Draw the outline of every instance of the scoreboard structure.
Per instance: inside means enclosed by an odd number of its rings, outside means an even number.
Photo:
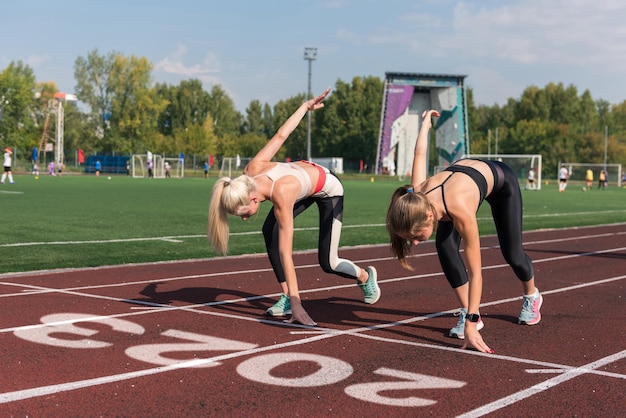
[[[467,76],[461,75],[386,72],[376,160],[376,173],[410,177],[415,145],[421,122],[421,115],[424,110],[433,109],[438,110],[441,114],[433,128],[436,139],[435,144],[438,157],[438,167],[446,167],[470,152],[467,118],[467,107],[464,81]]]

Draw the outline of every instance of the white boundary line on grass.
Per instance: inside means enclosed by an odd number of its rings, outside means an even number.
[[[0,248],[52,245],[70,245],[93,244],[103,244],[129,242],[160,241],[179,243],[184,239],[191,239],[206,238],[206,234],[200,235],[176,235],[156,237],[121,238],[117,239],[99,240],[81,240],[59,241],[50,241],[28,242],[0,244]],[[593,214],[597,215],[615,213],[626,213],[626,209],[622,210],[611,210],[592,212],[560,213],[554,214],[544,214],[529,216],[524,216],[524,219],[539,218],[577,216]],[[342,229],[362,228],[385,227],[384,223],[381,224],[342,225]],[[245,232],[231,233],[232,236],[258,235],[262,233],[260,230]],[[320,228],[316,226],[317,227],[295,228],[294,231],[316,231]],[[478,221],[492,220],[491,216],[483,218],[478,218]],[[606,225],[592,225],[579,228],[608,226]],[[571,228],[562,228],[565,229],[573,229]],[[524,231],[527,233],[532,231]]]

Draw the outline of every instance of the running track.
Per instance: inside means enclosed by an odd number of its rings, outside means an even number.
[[[403,271],[385,246],[342,248],[340,255],[377,268],[383,298],[375,305],[363,305],[359,289],[352,282],[323,273],[317,264],[315,251],[295,255],[304,305],[319,326],[311,329],[261,315],[276,300],[278,287],[265,256],[232,257],[190,261],[0,275],[0,348],[3,360],[0,366],[0,416],[58,417],[81,416],[246,416],[353,417],[386,416],[479,416],[506,417],[529,416],[624,416],[626,385],[626,224],[599,227],[529,232],[524,235],[525,247],[535,263],[537,285],[544,295],[543,321],[534,327],[515,324],[521,305],[521,287],[501,257],[495,237],[483,238],[484,290],[481,310],[486,326],[481,333],[496,355],[458,349],[460,342],[446,337],[447,330],[456,323],[454,297],[441,273],[432,242],[421,244],[411,260],[415,272]]]

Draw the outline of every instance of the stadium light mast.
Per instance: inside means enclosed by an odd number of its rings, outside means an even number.
[[[309,100],[312,96],[311,82],[312,78],[312,61],[316,59],[317,52],[317,48],[313,47],[305,47],[304,55],[304,59],[308,61],[308,91],[307,100]],[[307,160],[312,161],[311,150],[311,111],[307,111]]]
[[[604,156],[604,168],[606,174],[607,168],[607,158],[608,138],[608,125],[605,125],[605,133]]]

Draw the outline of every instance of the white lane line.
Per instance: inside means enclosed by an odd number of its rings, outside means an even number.
[[[608,364],[616,362],[626,358],[626,350],[620,352],[595,361],[584,366],[574,368],[565,372],[560,375],[508,396],[458,416],[457,418],[466,418],[483,416],[542,392],[581,375],[589,373],[590,370],[593,370]]]
[[[62,289],[63,290],[91,290],[101,288],[108,288],[130,286],[140,284],[160,283],[198,278],[220,277],[227,275],[249,274],[254,273],[271,271],[270,267],[257,269],[189,275],[111,284],[91,286],[85,286]],[[623,251],[626,247],[601,250],[553,257],[549,257],[542,259],[533,259],[533,264],[600,254]],[[561,239],[545,240],[528,242],[524,245],[542,244],[567,241],[572,240],[589,239],[620,235],[626,234],[626,232],[621,232],[617,233],[589,235]],[[421,278],[439,276],[444,273],[439,272],[427,274],[407,276],[393,279],[379,280],[380,283],[408,280],[416,278]],[[18,293],[6,294],[0,295],[0,298],[58,291],[52,288],[42,288],[39,290],[25,290]],[[394,257],[378,257],[378,258],[363,260],[355,260],[357,263],[392,260]],[[313,292],[323,290],[329,290],[350,287],[353,285],[342,285],[338,286],[321,289],[316,289],[300,292]],[[489,266],[484,266],[483,269],[490,269],[509,268],[507,263]],[[297,265],[296,270],[312,268],[319,268],[319,264]],[[19,283],[12,283],[8,281],[2,281],[0,285],[23,287],[27,286]],[[435,256],[435,252],[417,254],[411,258]],[[72,271],[92,271],[95,269],[77,269]],[[483,247],[480,249],[490,249],[499,248],[496,246]],[[4,275],[10,277],[15,275],[9,274]],[[228,303],[228,301],[223,301],[222,303]],[[20,273],[20,278],[24,275]],[[0,274],[0,279],[4,276]]]
[[[274,350],[285,347],[304,344],[333,336],[346,334],[347,333],[353,334],[358,331],[353,330],[343,331],[332,330],[331,332],[302,340],[255,349],[253,352],[239,352],[208,359],[196,360],[185,362],[170,366],[160,367],[139,371],[69,383],[58,385],[47,386],[2,394],[0,394],[0,402],[10,402],[16,400],[39,396],[87,387],[154,374],[187,367],[194,367],[200,363],[213,362],[221,359],[232,358],[257,352],[270,350]],[[521,359],[514,359],[516,361],[534,364],[538,365],[542,364],[549,367],[566,370],[562,375],[572,375],[567,380],[584,373],[588,373],[592,371],[599,374],[605,374],[593,369],[602,365],[594,365],[598,362],[590,363],[592,367],[584,367],[572,368],[568,366],[549,364]],[[456,351],[467,354],[476,355],[484,355],[483,354],[454,348],[403,341],[395,341],[384,339],[392,342],[429,347],[446,351]],[[622,280],[625,276],[621,276],[608,279],[545,292],[544,294],[561,292],[604,283],[617,280]],[[199,313],[226,317],[244,320],[250,320],[258,322],[265,322],[277,325],[276,321],[254,319],[237,315],[220,314],[215,312],[197,311]],[[169,305],[164,305],[154,304],[160,307],[171,309],[184,310],[192,310],[196,307],[203,307],[210,306],[210,304],[201,304],[183,307],[173,307]],[[401,323],[406,323],[410,321],[424,320],[430,317],[442,315],[453,311],[434,314],[426,317],[414,318]],[[129,316],[146,313],[147,312],[136,313],[102,316],[106,318]],[[488,304],[498,304],[519,299],[521,298],[513,298],[511,299],[491,302]],[[623,352],[611,357],[604,358],[608,364],[614,356],[618,356],[617,359],[623,358]],[[90,297],[96,297],[93,295],[83,294],[76,292],[69,292],[67,293]],[[116,298],[98,297],[105,299],[130,302],[130,301]],[[363,331],[382,328],[379,326],[362,328]],[[357,334],[368,338],[379,338],[359,333]],[[53,292],[58,292],[61,290],[41,288]],[[14,330],[17,328],[10,328],[12,329],[0,330],[0,332],[5,332]],[[397,325],[399,323],[388,324],[390,325],[380,324],[386,327]],[[613,374],[613,377],[626,378],[626,376]],[[562,256],[544,260],[546,261],[556,259],[562,259]],[[311,292],[319,291],[324,289],[312,289]],[[493,359],[495,355],[485,355]],[[505,358],[502,356],[495,356],[495,358]],[[213,275],[221,275],[227,273],[219,273]],[[205,277],[208,275],[197,275],[201,277]],[[561,381],[555,381],[554,386]],[[505,405],[492,410],[499,409],[507,405]],[[582,255],[577,253],[573,257]],[[251,300],[246,298],[237,300]],[[602,252],[608,252],[612,250],[605,250]],[[616,249],[615,251],[620,251],[623,249]],[[16,284],[4,283],[11,285],[18,285]],[[154,311],[146,311],[151,314]],[[108,287],[106,286],[96,286],[99,287]],[[347,286],[337,286],[340,287],[349,287]],[[150,282],[159,282],[157,280]],[[290,324],[281,324],[286,326]],[[542,385],[536,385],[538,388]],[[33,325],[40,326],[43,324]]]
[[[283,348],[307,344],[325,339],[343,335],[349,335],[388,342],[454,352],[465,354],[505,360],[568,370],[561,375],[561,379],[554,378],[511,396],[485,406],[491,408],[482,413],[482,407],[463,416],[477,416],[497,410],[544,390],[583,374],[594,372],[596,368],[620,360],[626,356],[626,351],[599,360],[582,367],[573,367],[551,363],[483,353],[449,347],[364,335],[363,332],[394,326],[426,319],[444,313],[439,313],[397,322],[347,330],[340,330],[328,329],[327,332],[304,339],[231,353],[204,359],[195,359],[168,366],[163,366],[137,371],[72,382],[39,387],[0,394],[0,403],[6,403],[94,386],[142,377],[184,368],[195,367],[205,364]],[[251,320],[250,318],[233,315],[218,315],[241,319]],[[64,322],[70,323],[81,322],[81,320],[73,320]],[[262,321],[274,324],[281,324],[274,321]],[[283,324],[301,328],[301,326],[290,324]],[[616,375],[621,378],[626,379],[624,375]],[[112,316],[102,316],[102,318],[109,318]]]
[[[453,351],[471,355],[485,356],[491,358],[541,365],[554,369],[567,369],[562,376],[567,376],[568,380],[581,374],[588,373],[594,369],[610,362],[615,356],[605,358],[604,362],[598,361],[590,364],[590,366],[573,368],[568,366],[536,361],[476,352],[449,347],[379,337],[363,334],[365,332],[423,320],[448,313],[453,311],[447,311],[391,323],[353,329],[343,331],[330,329],[326,332],[300,340],[242,351],[209,358],[182,362],[176,365],[164,366],[132,372],[90,379],[4,393],[0,393],[0,403],[4,403],[89,387],[156,374],[187,367],[193,367],[210,362],[214,362],[287,347],[306,344],[324,339],[348,334],[376,340],[435,349],[445,351]],[[296,328],[309,328],[267,320],[262,320],[234,315],[213,312],[199,311],[204,314],[244,320],[270,323],[274,325],[281,325],[292,326]],[[488,404],[494,408],[499,409],[535,393],[531,393],[526,396],[502,400],[498,403]],[[114,315],[101,316],[101,318],[109,318],[151,313],[152,311],[139,312]],[[41,326],[49,326],[55,324],[38,324],[36,325],[11,328],[0,331],[4,332]],[[586,284],[586,286],[605,283],[609,281],[620,280],[626,276]],[[169,309],[186,310],[191,310],[190,307],[169,307]],[[536,385],[538,389],[545,390],[552,386]],[[84,320],[63,321],[65,323],[73,323],[86,321]],[[565,288],[569,290],[585,286],[579,285]],[[92,316],[88,321],[95,321]],[[496,301],[491,303],[502,303],[502,301]],[[562,381],[554,381],[556,385]],[[550,292],[557,293],[558,289]],[[616,360],[623,358],[618,356]],[[206,305],[196,305],[197,307]]]

